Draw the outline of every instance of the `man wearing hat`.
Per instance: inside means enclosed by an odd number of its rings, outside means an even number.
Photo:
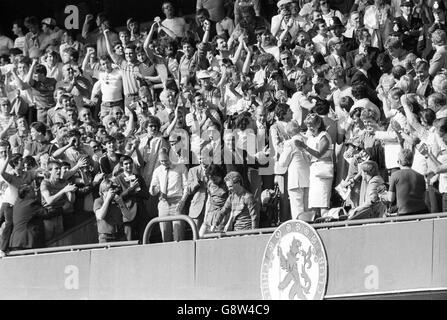
[[[398,31],[392,30],[395,32],[399,32],[403,34],[403,40],[405,49],[414,52],[417,45],[417,43],[421,30],[423,26],[422,20],[414,15],[413,12],[414,4],[412,0],[403,0],[400,6],[402,14],[401,16],[395,18],[393,28],[397,25],[399,29]]]
[[[434,1],[430,10],[434,17],[434,23],[429,22],[425,23],[418,39],[417,50],[420,56],[424,59],[428,61],[434,56],[435,50],[432,45],[431,39],[431,35],[435,30],[439,29],[447,31],[446,16],[446,10],[443,1],[438,1]]]
[[[200,84],[200,89],[199,91],[202,95],[205,101],[206,102],[211,104],[214,91],[218,90],[217,88],[213,86],[211,79],[211,74],[209,71],[205,70],[200,70],[202,71],[197,72],[197,78]]]
[[[167,149],[162,149],[159,154],[158,158],[161,165],[155,169],[150,186],[149,192],[153,196],[159,196],[158,213],[159,217],[175,216],[179,214],[188,194],[187,171],[185,166],[171,163]],[[163,242],[180,241],[184,239],[184,224],[180,221],[176,221],[172,222],[165,222],[160,224]]]
[[[42,25],[42,30],[46,37],[44,41],[41,43],[40,48],[41,50],[45,50],[47,47],[51,46],[55,46],[58,51],[58,49],[63,35],[63,31],[56,26],[56,20],[53,18],[46,18],[41,21]]]
[[[290,4],[294,1],[290,0],[280,0],[277,4],[278,9],[279,13],[271,18],[271,31],[272,35],[277,36],[281,30],[288,30],[293,37],[296,35],[300,28],[298,21],[294,18],[292,16],[290,8]]]
[[[346,28],[338,17],[332,17],[328,28],[332,33],[334,37],[340,39],[342,46],[342,51],[341,53],[344,58],[346,54],[346,53],[350,51],[355,50],[358,46],[354,38],[349,38],[343,35],[346,30]],[[329,42],[328,44],[328,48],[330,51]]]

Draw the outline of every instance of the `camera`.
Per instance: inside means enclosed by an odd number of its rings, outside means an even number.
[[[111,191],[116,194],[120,195],[122,193],[122,189],[119,185],[115,184],[112,184],[110,188]]]

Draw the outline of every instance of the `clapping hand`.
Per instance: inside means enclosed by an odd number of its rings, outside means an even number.
[[[100,173],[96,174],[94,178],[93,183],[98,183],[104,178],[105,174],[106,173]]]
[[[83,157],[79,159],[76,165],[79,168],[83,168],[88,166],[88,162],[86,157]]]
[[[306,146],[306,145],[303,141],[299,140],[295,140],[295,146],[298,148],[305,148]]]
[[[63,192],[75,192],[77,189],[76,185],[72,184],[67,184],[69,185],[65,186],[63,190],[65,191]]]
[[[129,191],[131,191],[135,190],[139,187],[140,187],[138,179],[134,179],[136,180],[131,181],[130,188],[129,186]]]
[[[105,195],[105,199],[103,200],[107,201],[111,201],[114,198],[115,194],[114,190],[111,188],[109,188],[106,193]]]

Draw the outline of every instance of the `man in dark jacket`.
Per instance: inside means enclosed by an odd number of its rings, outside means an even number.
[[[43,217],[45,214],[45,210],[41,204],[32,185],[27,184],[19,187],[18,194],[18,200],[13,208],[13,229],[9,244],[11,250],[23,250],[27,249],[40,248],[44,247],[44,228]]]

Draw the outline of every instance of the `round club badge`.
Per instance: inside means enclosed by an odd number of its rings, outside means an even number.
[[[282,224],[272,235],[266,247],[263,257],[261,269],[261,288],[263,299],[268,300],[320,300],[324,298],[327,282],[327,260],[325,250],[318,234],[313,227],[302,221],[292,220]]]

